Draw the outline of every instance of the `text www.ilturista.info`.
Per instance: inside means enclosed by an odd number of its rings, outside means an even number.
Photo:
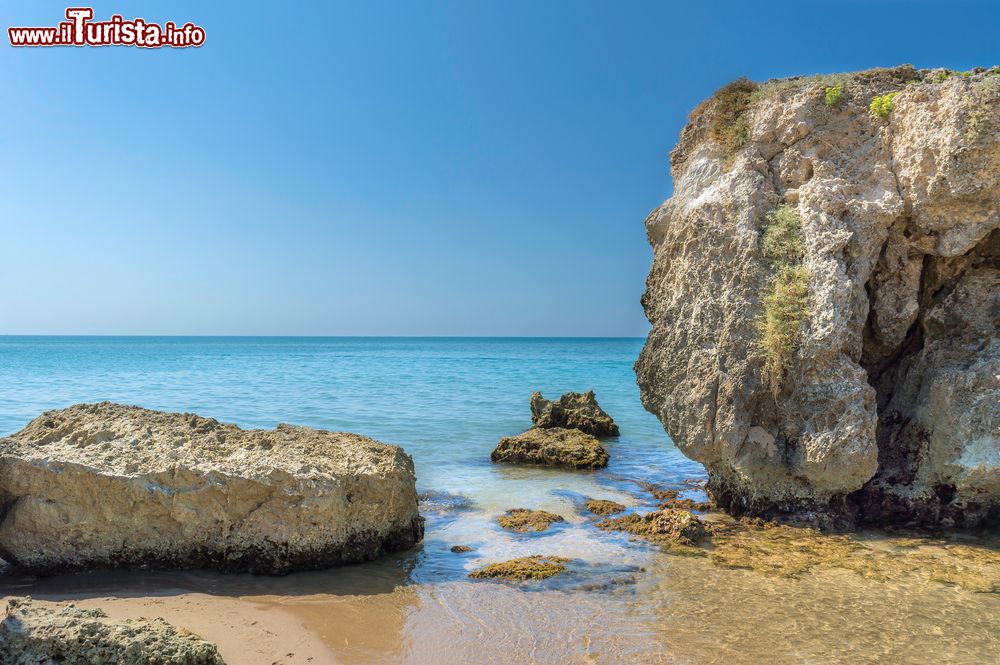
[[[155,23],[148,23],[142,18],[126,20],[120,15],[114,15],[107,21],[93,22],[94,9],[87,7],[66,8],[65,16],[69,20],[60,22],[57,27],[8,27],[8,34],[11,45],[17,47],[90,46],[135,46],[145,48],[171,48],[200,47],[205,43],[206,34],[203,28],[189,22],[179,27],[173,22],[167,22],[162,26]]]

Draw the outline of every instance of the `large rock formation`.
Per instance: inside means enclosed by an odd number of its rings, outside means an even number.
[[[609,437],[620,436],[619,428],[612,418],[598,405],[594,392],[591,390],[586,393],[567,392],[556,400],[546,400],[539,391],[532,393],[529,402],[533,426],[545,428],[557,427],[562,428],[577,429],[596,437]]]
[[[381,554],[410,547],[422,537],[422,520],[418,515],[412,459],[400,448],[355,435],[280,424],[275,430],[248,430],[192,414],[166,413],[108,403],[79,405],[43,414],[18,433],[0,441],[0,557],[28,569],[42,571],[96,567],[147,566],[162,568],[213,567],[221,570],[279,574],[371,559]]]
[[[85,610],[71,606],[56,606],[34,602],[29,599],[11,599],[8,603],[5,616],[0,624],[0,663],[7,665],[37,665],[55,663],[70,665],[98,665],[108,663],[120,665],[225,665],[214,645],[185,630],[176,628],[162,619],[112,621],[102,610]]]
[[[674,195],[647,218],[647,233],[655,255],[642,304],[653,327],[635,368],[645,407],[657,415],[682,452],[707,466],[710,490],[732,513],[793,514],[806,518],[971,525],[1000,515],[1000,68],[962,73],[904,67],[837,76],[788,79],[759,85],[743,80],[725,87],[696,109],[671,155]]]

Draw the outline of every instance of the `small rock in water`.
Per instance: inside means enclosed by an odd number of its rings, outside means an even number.
[[[455,545],[450,548],[451,553],[465,553],[473,551],[473,547],[466,545]]]
[[[546,530],[554,523],[565,522],[564,518],[559,515],[547,511],[516,508],[508,511],[497,520],[502,528],[524,533],[531,532],[540,532]]]
[[[501,439],[491,455],[491,461],[521,464],[534,464],[567,467],[577,469],[591,469],[607,467],[608,454],[596,438],[579,430],[573,429],[535,427],[521,434]]]
[[[616,514],[624,511],[627,508],[622,504],[613,501],[602,499],[588,499],[586,505],[587,510],[595,514],[602,516],[606,516]]]
[[[597,525],[602,529],[624,531],[669,548],[677,546],[692,548],[710,536],[709,532],[699,518],[684,510],[666,508],[644,515],[629,515],[605,520]]]
[[[480,579],[500,578],[519,581],[545,579],[564,572],[569,559],[563,557],[551,556],[532,555],[527,557],[522,557],[499,563],[492,564],[469,573],[469,578]]]
[[[532,422],[536,427],[577,429],[597,437],[614,437],[620,434],[617,424],[597,403],[593,390],[586,393],[567,392],[555,401],[545,399],[540,392],[534,392],[530,399]]]

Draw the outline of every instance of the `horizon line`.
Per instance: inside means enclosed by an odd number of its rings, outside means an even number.
[[[0,333],[0,337],[30,337],[45,338],[68,337],[82,338],[89,337],[118,338],[265,338],[325,338],[334,339],[338,338],[351,339],[365,338],[386,339],[643,339],[647,335],[346,335],[301,335],[279,334],[154,334],[150,333],[138,334],[74,333],[63,334],[35,333]]]

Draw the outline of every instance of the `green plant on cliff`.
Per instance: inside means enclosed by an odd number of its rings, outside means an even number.
[[[870,105],[870,112],[873,117],[879,120],[887,120],[893,109],[893,100],[900,93],[896,92],[892,92],[884,95],[874,97]]]
[[[749,138],[749,125],[746,115],[753,93],[758,85],[743,76],[717,90],[713,96],[713,102],[708,129],[710,137],[721,145],[727,157],[732,157],[745,146]]]
[[[844,89],[843,83],[834,86],[826,87],[824,93],[824,98],[826,106],[831,108],[837,106],[842,100]]]
[[[763,314],[759,322],[760,342],[765,357],[764,368],[765,378],[777,392],[801,342],[802,325],[808,315],[809,273],[802,264],[804,251],[800,217],[792,206],[781,204],[767,214],[761,238],[761,245],[764,258],[772,272],[772,277],[763,299]]]
[[[766,223],[761,236],[762,248],[765,259],[772,268],[798,265],[802,261],[804,254],[804,246],[801,231],[801,222],[798,214],[794,208],[787,204],[781,204],[769,212],[766,217]]]

